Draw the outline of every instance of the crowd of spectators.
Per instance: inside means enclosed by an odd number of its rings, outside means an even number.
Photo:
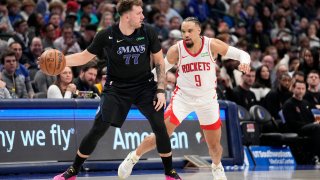
[[[275,119],[279,119],[279,112],[288,101],[293,101],[294,91],[298,91],[296,82],[298,81],[306,84],[306,91],[303,97],[310,108],[320,108],[319,54],[320,50],[320,1],[311,0],[167,0],[144,0],[144,8],[145,22],[151,24],[158,33],[158,37],[162,44],[164,56],[170,46],[174,44],[182,38],[180,28],[183,18],[194,16],[198,18],[202,24],[202,35],[210,37],[214,37],[250,53],[252,70],[249,74],[243,74],[237,70],[238,62],[218,56],[216,60],[217,84],[218,99],[233,101],[249,110],[251,106],[258,104],[264,106]],[[100,96],[106,77],[106,60],[99,57],[83,67],[70,68],[66,67],[62,73],[56,77],[46,75],[40,71],[36,61],[41,53],[48,49],[53,48],[60,50],[66,55],[82,51],[90,44],[97,32],[113,25],[118,19],[116,8],[117,0],[0,0],[0,50],[1,54],[0,77],[0,98],[96,98]],[[168,101],[175,87],[176,79],[174,75],[177,71],[173,68],[167,73],[168,85],[166,90]],[[301,111],[297,108],[292,110]],[[293,128],[295,132],[298,128]]]

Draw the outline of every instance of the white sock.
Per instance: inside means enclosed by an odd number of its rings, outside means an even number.
[[[213,163],[212,164],[212,168],[216,168],[222,166],[221,162],[217,165]]]
[[[136,149],[135,151],[131,151],[133,152],[131,153],[133,158],[137,160],[141,159],[139,158],[141,157],[136,154]]]

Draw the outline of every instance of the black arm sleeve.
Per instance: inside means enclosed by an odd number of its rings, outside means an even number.
[[[146,29],[148,36],[150,44],[150,50],[153,54],[158,53],[161,49],[161,44],[158,38],[158,33],[149,25],[145,25],[146,27]]]

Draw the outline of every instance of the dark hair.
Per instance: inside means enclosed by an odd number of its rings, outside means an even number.
[[[143,2],[140,0],[120,0],[117,5],[117,12],[118,12],[120,16],[127,12],[131,10],[133,6],[141,6],[141,7],[143,6]]]
[[[199,18],[193,17],[187,17],[187,18],[182,21],[185,22],[193,22],[200,27],[201,27],[201,24],[199,20],[197,19]]]
[[[12,42],[7,46],[11,48],[13,44],[18,44],[22,47],[23,47],[21,43],[16,41],[14,41]]]
[[[12,50],[8,48],[4,51],[3,52],[1,56],[1,64],[4,64],[4,61],[5,57],[12,56],[16,57],[15,56],[15,52]]]
[[[304,73],[301,71],[295,71],[292,76],[293,77],[297,76],[295,75],[302,76],[304,77]]]
[[[94,68],[92,69],[97,69],[98,71],[98,67],[96,62],[95,61],[91,61],[86,64],[82,66],[81,67],[81,71],[83,72],[87,72],[89,69]]]
[[[313,73],[314,74],[318,74],[316,75],[320,76],[319,71],[314,69],[312,70],[308,73],[308,77],[309,75],[309,74]]]
[[[255,82],[252,87],[254,88],[265,87],[271,88],[271,83],[270,76],[271,76],[269,73],[269,78],[267,79],[262,79],[261,74],[262,69],[265,67],[266,67],[268,71],[270,71],[268,67],[269,66],[263,65],[262,65],[256,69],[256,77]]]
[[[304,81],[299,80],[295,80],[292,85],[292,86],[294,89],[297,83],[301,83],[306,85]]]

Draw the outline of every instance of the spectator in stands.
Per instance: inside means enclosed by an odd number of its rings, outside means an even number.
[[[98,31],[99,31],[107,28],[113,25],[114,24],[114,20],[113,15],[111,12],[104,12],[102,15],[100,22],[98,26],[97,32]]]
[[[187,10],[185,15],[188,16],[192,16],[197,17],[200,22],[202,22],[206,21],[208,17],[210,12],[209,11],[208,6],[205,1],[201,0],[189,0],[188,3],[186,11]]]
[[[242,83],[238,86],[232,89],[232,90],[229,88],[227,88],[227,99],[233,101],[239,105],[240,105],[249,110],[251,106],[257,104],[256,98],[255,95],[250,89],[254,83],[255,81],[255,70],[252,68],[250,71],[250,73],[244,74],[242,76]]]
[[[222,20],[224,15],[226,14],[226,8],[223,2],[221,1],[223,0],[208,0],[206,1],[209,13],[209,18],[211,18],[216,22],[218,22]]]
[[[310,43],[310,47],[311,49],[315,47],[316,48],[320,48],[320,40],[318,36],[317,35],[318,29],[316,24],[314,23],[310,23],[308,27],[307,33]]]
[[[265,65],[263,65],[256,69],[255,83],[254,81],[254,83],[250,89],[255,95],[256,99],[258,103],[262,104],[264,103],[262,103],[265,97],[269,92],[271,89],[271,85],[270,72],[267,66]]]
[[[6,89],[6,84],[5,82],[1,80],[1,72],[0,75],[0,99],[7,99],[11,98],[11,96],[7,88]]]
[[[14,29],[14,35],[8,40],[8,44],[10,44],[15,41],[15,42],[19,42],[22,46],[22,50],[25,52],[30,43],[30,40],[28,36],[28,25],[26,21],[22,19],[15,21],[13,25]]]
[[[31,37],[40,37],[41,35],[41,31],[43,28],[45,24],[43,16],[39,13],[32,13],[29,17],[27,21],[27,22],[29,29],[29,33]]]
[[[36,5],[33,0],[23,0],[22,3],[20,15],[22,16],[24,20],[28,21],[29,17],[33,12],[34,14],[35,6]]]
[[[56,37],[55,30],[55,28],[53,24],[50,23],[46,24],[43,28],[43,35],[42,42],[44,50],[45,50],[49,49],[54,48],[54,44],[53,44]]]
[[[18,42],[14,42],[9,45],[9,49],[13,50],[15,53],[15,54],[17,61],[17,65],[16,72],[14,72],[18,75],[22,75],[24,76],[26,88],[28,93],[28,97],[31,98],[33,97],[34,93],[34,91],[32,87],[30,76],[28,69],[22,64],[21,65],[20,60],[22,60],[22,55],[23,57],[22,51],[22,47]]]
[[[67,54],[81,52],[80,46],[79,45],[76,40],[73,30],[73,26],[69,24],[64,24],[63,28],[62,29],[62,36],[58,38],[54,41],[54,47],[59,50],[64,54]]]
[[[273,22],[274,21],[273,18],[272,13],[269,7],[270,6],[264,5],[263,5],[260,16],[260,19],[263,25],[263,29],[264,33],[265,33],[269,36],[272,29],[274,25]]]
[[[306,86],[305,82],[300,81],[296,81],[293,85],[293,96],[284,103],[283,108],[283,114],[289,131],[297,133],[303,136],[307,136],[311,138],[310,145],[312,145],[313,155],[320,157],[320,125],[318,121],[316,121],[311,109],[314,108],[309,102],[303,99],[306,92]]]
[[[33,87],[36,94],[39,93],[41,93],[47,95],[47,91],[50,85],[52,85],[56,80],[56,76],[50,76],[45,74],[40,70],[38,70],[34,78],[34,87]]]
[[[281,75],[279,79],[279,83],[276,88],[272,88],[270,92],[266,95],[265,100],[264,106],[271,114],[275,119],[280,119],[279,115],[278,114],[286,100],[288,100],[292,95],[292,94],[289,90],[289,89],[291,85],[291,78],[289,74],[287,73],[285,73]]]
[[[158,34],[158,39],[159,37],[160,42],[162,42],[168,39],[169,30],[168,29],[166,23],[166,18],[164,14],[159,14],[155,15],[155,21],[153,25],[154,28]]]
[[[79,10],[77,15],[78,17],[78,22],[80,25],[81,18],[83,14],[89,15],[90,19],[89,25],[90,24],[98,24],[98,19],[95,13],[94,12],[94,1],[92,0],[84,0],[80,2],[80,10]]]
[[[271,79],[272,84],[272,88],[273,86],[274,88],[278,86],[278,82],[281,75],[285,73],[288,73],[289,72],[288,69],[287,65],[283,64],[278,64],[275,68],[275,79]]]
[[[77,88],[76,85],[72,83],[73,77],[72,71],[70,67],[65,67],[63,71],[58,75],[57,74],[57,79],[48,89],[47,94],[47,98],[60,98],[69,99],[74,97],[73,94],[74,96],[77,92]]]
[[[98,68],[96,63],[93,61],[89,62],[91,63],[87,63],[87,64],[82,66],[81,69],[80,74],[78,78],[74,79],[74,83],[79,91],[83,91],[87,92],[92,91],[94,95],[93,98],[100,96],[99,90],[94,86],[95,84]]]
[[[9,33],[13,32],[12,24],[9,19],[7,5],[7,0],[1,0],[0,3],[0,33]]]
[[[85,30],[80,36],[77,41],[81,49],[84,50],[90,45],[97,31],[97,26],[93,24],[88,24],[87,26],[86,24]]]
[[[13,24],[17,21],[19,21],[23,20],[23,18],[20,14],[20,12],[21,2],[17,0],[8,0],[8,4],[7,9],[8,7],[8,12],[9,18],[11,23]]]
[[[215,69],[216,69],[217,85],[216,89],[218,98],[220,100],[227,100],[226,93],[226,87],[228,87],[228,79],[226,79],[222,78],[220,73],[221,71],[220,67],[216,64]]]
[[[289,59],[288,65],[289,67],[288,66],[289,75],[292,76],[294,72],[298,71],[299,66],[300,62],[299,57],[293,57]]]
[[[262,51],[263,53],[267,47],[271,45],[270,38],[264,33],[263,29],[263,25],[261,21],[256,21],[253,25],[252,29],[252,33],[249,33],[248,37],[248,41],[252,44],[258,44]]]
[[[61,33],[61,30],[60,25],[62,21],[61,16],[60,14],[56,13],[51,13],[49,17],[49,22],[47,23],[50,23],[54,25],[54,30],[55,38],[53,39],[58,39],[56,38],[60,37]]]
[[[252,48],[251,46],[249,53],[250,52],[251,61],[250,65],[255,69],[259,68],[262,65],[261,60],[262,53],[260,48],[259,44],[251,44]]]
[[[181,31],[179,30],[173,29],[175,30],[171,30],[169,34],[169,38],[161,43],[163,53],[166,54],[169,48],[173,45],[178,41],[182,39]]]
[[[46,23],[51,22],[49,23],[53,23],[56,27],[59,27],[61,22],[63,22],[64,16],[63,18],[64,12],[64,4],[60,1],[51,1],[49,4],[49,13],[44,16],[46,18],[44,18]],[[52,15],[56,15],[55,16],[54,18],[58,18],[54,21],[58,22],[58,24],[56,24],[50,21],[52,21]]]
[[[173,29],[180,30],[181,22],[179,17],[177,16],[173,16],[169,21],[169,27],[168,25],[170,31],[171,30],[175,30]]]
[[[156,2],[155,3],[161,14],[164,14],[166,18],[166,24],[169,24],[170,19],[175,16],[179,17],[181,23],[183,19],[182,18],[179,14],[175,9],[171,8],[171,5],[172,1],[170,0],[156,0]]]
[[[17,62],[18,64],[15,54],[15,52],[9,49],[8,49],[2,54],[1,59],[1,63],[3,66],[2,75],[2,80],[6,83],[6,87],[9,91],[12,98],[28,98],[28,95],[27,90],[25,84],[25,79],[23,75],[18,75],[15,73],[17,66]]]
[[[245,22],[245,21],[241,16],[242,7],[241,6],[241,2],[239,1],[232,1],[230,5],[230,8],[228,14],[223,17],[223,21],[227,23],[229,28],[233,28],[234,26],[240,22]]]
[[[292,82],[296,81],[297,80],[305,82],[305,77],[304,79],[305,76],[303,72],[301,71],[295,71],[292,76]]]
[[[302,71],[305,75],[306,76],[308,75],[311,70],[318,70],[320,68],[319,63],[319,52],[315,49],[312,50],[308,49],[302,49],[300,55],[301,53],[301,58],[302,60],[299,66],[298,70]]]
[[[29,51],[27,54],[28,58],[27,64],[24,65],[27,67],[30,74],[30,78],[32,82],[36,73],[39,69],[38,67],[37,60],[41,55],[43,51],[43,47],[41,38],[37,37],[34,37],[31,42],[30,46]]]
[[[320,97],[319,86],[320,84],[319,71],[315,70],[311,70],[307,77],[307,83],[308,87],[306,93],[304,97],[304,99],[308,101],[312,106],[318,108],[316,109],[320,109]]]

